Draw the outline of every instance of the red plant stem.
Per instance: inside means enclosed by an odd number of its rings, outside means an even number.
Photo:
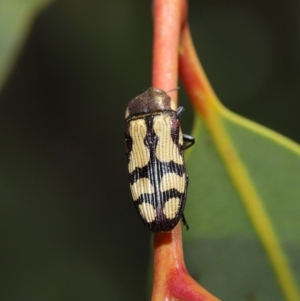
[[[177,87],[178,77],[178,49],[181,24],[186,12],[186,2],[183,0],[154,0],[153,4],[154,22],[153,62],[152,75],[152,86],[166,91],[171,90]],[[179,223],[172,231],[164,233],[154,233],[154,277],[152,301],[158,301],[167,300],[166,298],[169,294],[166,284],[170,273],[170,267],[177,267],[185,270],[182,248],[181,226]],[[177,89],[168,93],[172,100],[172,108],[177,109]]]
[[[172,231],[164,233],[154,233],[154,279],[152,297],[152,301],[168,300],[167,298],[171,297],[169,284],[169,280],[175,276],[176,279],[176,274],[180,274],[180,271],[186,272],[186,268],[185,268],[182,249],[181,234],[181,226],[179,223]]]
[[[179,223],[171,232],[154,233],[154,278],[152,296],[152,301],[169,301],[173,300],[188,301],[217,301],[218,299],[213,296],[192,279],[188,273],[185,266],[182,245],[181,224]],[[178,66],[179,46],[181,29],[186,19],[187,9],[187,4],[185,0],[154,0],[153,4],[154,16],[154,40],[152,86],[158,88],[168,91],[177,87],[178,75]],[[171,96],[173,109],[177,109],[177,89],[167,93]]]
[[[186,1],[182,0],[154,0],[153,4],[154,20],[154,31],[153,54],[152,82],[152,86],[167,91],[177,88],[178,76],[178,52],[180,33],[181,25],[186,16]],[[173,109],[177,109],[177,90],[168,93],[172,100]]]

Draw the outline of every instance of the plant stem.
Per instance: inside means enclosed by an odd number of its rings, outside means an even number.
[[[173,300],[188,301],[218,301],[218,299],[209,293],[190,277],[185,266],[183,252],[182,243],[181,224],[179,223],[172,231],[159,233],[154,233],[154,276],[152,296],[152,301],[169,301]],[[185,22],[187,13],[187,2],[184,0],[154,0],[153,4],[154,26],[153,70],[152,79],[152,86],[167,91],[177,88],[178,74],[179,45],[182,26]],[[172,100],[172,109],[176,110],[177,106],[177,90],[168,92]]]

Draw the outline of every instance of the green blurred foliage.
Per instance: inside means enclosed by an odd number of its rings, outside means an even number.
[[[53,0],[2,0],[0,3],[0,91],[3,86],[11,70],[26,38],[36,15],[48,4]]]
[[[293,300],[287,298],[280,286],[270,259],[270,255],[265,250],[252,222],[254,213],[256,221],[261,217],[257,211],[251,214],[243,202],[213,142],[213,138],[208,132],[203,122],[197,116],[196,145],[189,150],[187,165],[190,179],[188,195],[188,203],[185,213],[192,231],[186,233],[184,239],[186,262],[189,271],[199,283],[212,292],[222,300],[240,301],[238,300],[274,301]],[[300,209],[299,197],[300,193],[299,179],[300,163],[299,153],[294,152],[286,146],[261,134],[259,130],[255,131],[225,116],[221,116],[222,124],[232,143],[232,147],[237,153],[251,180],[253,187],[258,195],[285,257],[287,261],[296,286],[299,291],[300,277],[300,263],[299,259],[300,245],[299,235],[300,227],[299,213]],[[276,245],[272,245],[271,253],[276,254]],[[261,231],[268,231],[261,227]]]
[[[124,112],[128,101],[137,94],[150,86],[152,38],[151,5],[149,1],[81,1],[57,0],[38,17],[0,96],[0,188],[1,270],[0,299],[9,301],[20,300],[144,300],[146,295],[150,234],[140,222],[133,207],[127,181],[127,171],[123,140]],[[300,72],[299,3],[256,1],[248,2],[190,1],[190,22],[197,49],[211,82],[225,105],[239,113],[300,141],[300,132],[297,126],[299,104],[297,100]],[[183,117],[183,127],[188,133],[193,121],[190,107]],[[188,104],[181,90],[181,101],[188,108]],[[27,36],[25,30],[19,40]]]

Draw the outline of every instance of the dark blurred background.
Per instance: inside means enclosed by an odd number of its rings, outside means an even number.
[[[1,265],[0,300],[73,300],[146,300],[151,246],[150,234],[140,221],[133,207],[127,181],[127,170],[123,138],[124,112],[128,101],[151,84],[151,55],[152,41],[151,2],[138,0],[82,1],[58,0],[38,17],[14,69],[0,97],[0,162],[1,174],[0,205]],[[299,121],[300,37],[300,1],[201,1],[191,0],[189,13],[192,32],[199,55],[210,80],[222,102],[231,110],[269,127],[299,142],[300,138]],[[193,115],[182,88],[180,102],[188,109],[183,118],[183,127],[187,133],[192,129]]]

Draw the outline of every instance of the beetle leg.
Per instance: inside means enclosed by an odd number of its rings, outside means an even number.
[[[189,229],[188,223],[187,222],[184,216],[184,214],[182,214],[182,222],[185,227],[186,227],[186,231],[190,230]]]
[[[184,150],[190,147],[195,143],[195,139],[191,136],[186,134],[183,134],[183,140],[186,144],[183,145],[183,150]]]
[[[184,111],[184,107],[178,107],[178,108],[176,112],[176,116],[178,117],[182,116],[181,115]]]
[[[189,143],[185,145],[183,147],[184,150],[190,147],[195,143],[195,139],[191,136],[186,134],[183,134],[183,138],[184,142]],[[176,116],[179,118],[184,111],[184,107],[179,107],[176,112]]]

